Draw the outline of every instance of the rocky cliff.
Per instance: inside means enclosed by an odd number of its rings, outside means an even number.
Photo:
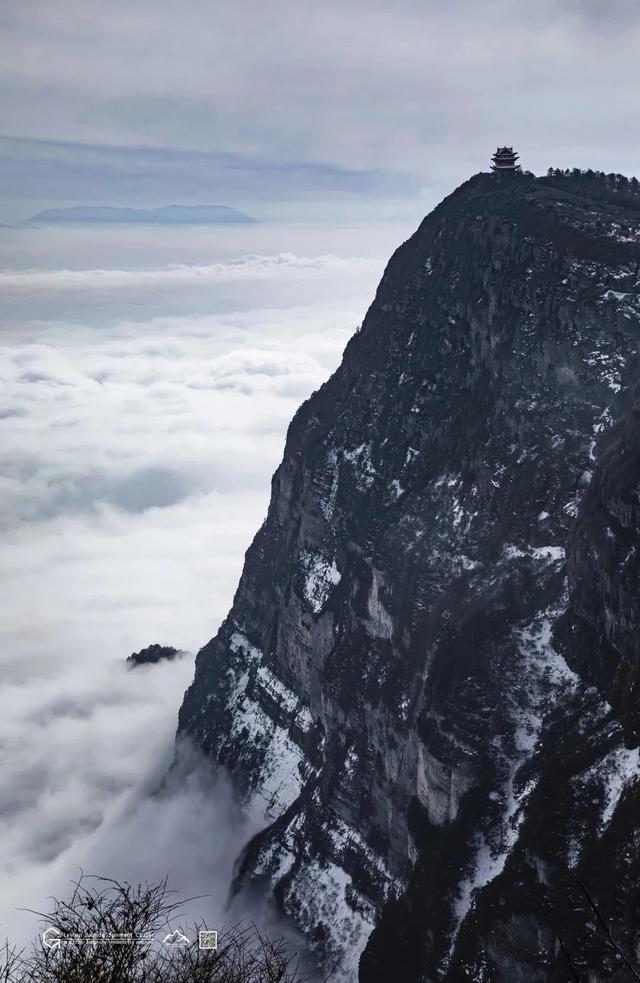
[[[347,981],[361,981],[626,980],[640,925],[635,875],[640,868],[640,840],[632,824],[640,755],[637,748],[639,479],[638,401],[633,397],[640,349],[640,199],[579,178],[499,178],[478,174],[437,207],[390,260],[371,307],[332,378],[300,408],[290,426],[282,463],[274,476],[268,516],[252,543],[231,611],[214,639],[201,650],[178,726],[227,769],[262,829],[239,860],[236,888],[262,891],[307,935],[319,964]],[[593,908],[615,927],[613,943],[598,924]]]

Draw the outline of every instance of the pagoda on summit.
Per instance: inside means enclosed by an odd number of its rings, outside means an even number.
[[[492,171],[499,174],[512,175],[521,173],[521,166],[517,163],[518,155],[511,147],[503,146],[505,147],[498,147],[492,158]]]

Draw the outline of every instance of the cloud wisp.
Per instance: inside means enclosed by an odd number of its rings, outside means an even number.
[[[48,289],[60,291],[66,289],[121,289],[129,287],[149,287],[160,285],[172,287],[177,284],[186,284],[190,287],[222,281],[274,279],[280,277],[325,275],[327,273],[356,272],[358,267],[366,271],[379,268],[377,262],[356,257],[340,257],[333,255],[307,257],[286,253],[273,256],[250,255],[235,261],[199,266],[191,264],[179,264],[161,269],[141,270],[101,269],[29,271],[0,271],[0,289],[26,290]]]

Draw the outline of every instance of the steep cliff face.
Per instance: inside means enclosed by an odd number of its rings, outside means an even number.
[[[569,541],[568,570],[571,587],[571,607],[566,621],[571,637],[566,641],[580,674],[595,683],[612,704],[624,726],[628,742],[635,745],[640,744],[640,605],[637,598],[640,581],[640,387],[637,386],[627,409],[611,429],[601,448],[593,479],[581,505],[579,516]]]
[[[568,979],[565,942],[602,961],[605,946],[593,931],[583,945],[584,903],[564,895],[570,873],[609,844],[610,863],[632,831],[617,803],[640,771],[633,744],[638,610],[633,595],[638,537],[638,440],[630,384],[638,378],[640,215],[631,201],[593,194],[591,185],[526,177],[506,182],[480,174],[447,198],[392,257],[362,327],[350,341],[338,372],[296,413],[274,482],[268,515],[249,550],[233,607],[217,635],[198,655],[195,678],[181,710],[179,727],[228,769],[262,829],[241,857],[237,885],[263,889],[308,936],[322,966],[337,966],[335,979],[356,980],[359,955],[378,921],[360,964],[361,980],[510,980]],[[574,920],[561,920],[566,905],[574,908]]]

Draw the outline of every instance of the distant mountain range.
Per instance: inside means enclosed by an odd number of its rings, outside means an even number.
[[[158,224],[237,224],[255,223],[255,219],[231,207],[216,205],[210,206],[206,205],[198,206],[171,205],[152,209],[141,209],[124,207],[80,206],[47,209],[36,214],[29,221],[35,223],[97,223]]]

